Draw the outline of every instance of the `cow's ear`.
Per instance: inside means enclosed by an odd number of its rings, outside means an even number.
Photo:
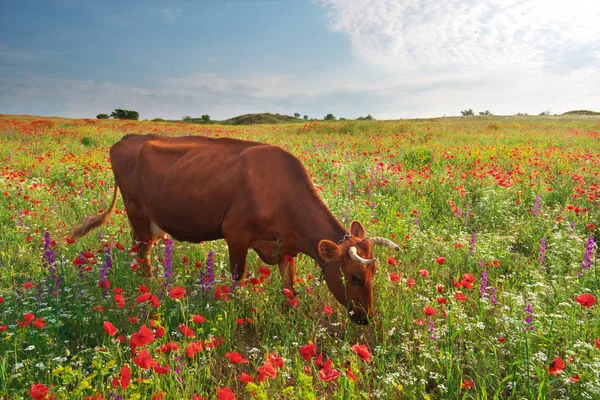
[[[359,239],[363,239],[365,235],[365,230],[361,223],[360,222],[355,220],[351,224],[350,229],[350,233],[355,237]]]
[[[321,240],[318,245],[318,251],[321,258],[328,262],[336,261],[340,259],[341,253],[342,252],[340,246],[333,242],[328,240]]]

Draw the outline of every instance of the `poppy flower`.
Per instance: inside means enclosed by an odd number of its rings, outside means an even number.
[[[440,265],[446,264],[445,263],[445,257],[437,257],[435,260],[436,263]]]
[[[299,350],[300,350],[301,355],[304,360],[309,361],[312,357],[316,355],[316,348],[315,344],[311,343],[304,346],[301,346]]]
[[[600,349],[600,338],[598,339],[596,339],[595,344],[598,349]]]
[[[391,272],[390,271],[389,276],[390,280],[394,282],[399,282],[401,279],[399,275],[395,273]]]
[[[150,300],[151,305],[154,307],[159,307],[160,305],[160,301],[158,297],[153,295]]]
[[[290,290],[286,288],[283,289],[283,294],[289,298],[293,298],[294,297],[294,293]]]
[[[565,363],[564,362],[560,357],[557,357],[550,363],[549,368],[549,373],[553,375],[557,375],[561,373],[565,367]]]
[[[23,284],[22,283],[22,287],[26,290],[32,289],[32,288],[36,286],[31,282],[29,281],[27,282]]]
[[[0,297],[0,303],[3,303],[4,301],[3,297],[1,295]]]
[[[117,329],[112,323],[108,321],[104,321],[103,326],[103,328],[110,337],[114,336],[118,330]]]
[[[241,354],[237,352],[229,352],[224,355],[234,364],[244,363],[248,361],[247,359],[243,358]]]
[[[436,299],[436,302],[440,304],[445,304],[447,303],[447,299],[443,297],[440,297]]]
[[[332,368],[328,367],[324,368],[319,371],[318,375],[320,379],[326,382],[328,382],[336,380],[341,374],[337,369]]]
[[[505,343],[506,341],[505,337],[498,337],[497,340],[500,343]]]
[[[0,333],[4,332],[8,330],[8,326],[6,325],[0,325]]]
[[[392,256],[388,257],[387,261],[390,265],[395,266],[396,266],[397,262],[394,257],[390,257]]]
[[[39,329],[44,329],[45,327],[45,321],[44,319],[40,317],[41,318],[37,318],[33,323],[34,326]]]
[[[413,288],[416,283],[416,281],[412,278],[407,278],[407,284],[408,288]]]
[[[136,302],[141,303],[145,302],[149,300],[150,300],[151,296],[152,295],[148,292],[144,292],[136,298]]]
[[[144,325],[142,325],[139,330],[139,331],[134,333],[130,339],[130,343],[134,346],[138,347],[142,347],[153,342],[155,337],[152,331]]]
[[[492,264],[496,267],[498,267],[500,264],[501,263],[497,260],[495,258],[492,262]]]
[[[186,353],[190,359],[194,357],[196,353],[202,352],[204,346],[202,341],[196,341],[188,344],[186,348]]]
[[[368,349],[366,345],[360,345],[356,344],[352,346],[352,349],[363,361],[368,362],[370,361],[371,354]]]
[[[142,349],[137,356],[133,358],[134,363],[140,367],[141,368],[147,370],[151,368],[156,365],[157,365],[157,361],[153,360],[148,350],[146,349]]]
[[[427,316],[431,316],[431,317],[436,315],[436,310],[432,307],[428,305],[424,307],[423,311]]]
[[[277,375],[277,371],[274,367],[272,363],[268,360],[267,362],[257,369],[259,376],[257,380],[259,383],[263,381],[268,377],[270,377],[275,378]]]
[[[345,375],[355,382],[359,379],[352,373],[352,372],[351,368],[348,367],[345,373],[347,374]]]
[[[170,369],[170,365],[168,364],[162,367],[159,364],[155,364],[153,368],[155,372],[156,373],[160,375],[162,374],[166,374]]]
[[[46,399],[47,394],[49,393],[49,389],[46,385],[42,384],[32,384],[29,393],[31,397],[35,400],[41,400]]]
[[[570,377],[569,378],[570,381],[574,383],[576,383],[580,381],[580,376],[577,374],[574,375]]]
[[[436,288],[438,292],[438,293],[442,293],[444,289],[444,286],[442,284],[438,284],[437,286],[436,284]]]
[[[193,322],[197,324],[204,323],[206,318],[201,315],[193,315],[192,320],[193,318]]]
[[[582,306],[588,308],[592,307],[596,302],[596,298],[591,294],[587,293],[585,293],[575,297],[575,300]]]
[[[180,324],[178,328],[180,332],[184,335],[188,337],[194,337],[194,330],[193,330],[185,325],[184,324]]]
[[[457,301],[465,302],[464,301],[466,300],[466,296],[461,292],[460,291],[456,292],[455,296],[454,296]]]
[[[465,390],[472,389],[475,387],[473,382],[467,379],[463,379],[462,385],[461,386],[461,390]]]
[[[234,394],[230,388],[226,386],[218,389],[218,400],[236,400],[236,398]]]
[[[249,383],[254,382],[254,378],[252,376],[245,373],[241,373],[238,377],[241,382],[244,383]]]
[[[331,315],[333,311],[331,306],[327,305],[324,307],[324,311],[327,315]]]
[[[121,370],[119,374],[120,378],[120,381],[119,381],[121,388],[125,389],[129,386],[131,379],[131,372],[130,368],[128,364],[125,364],[123,368]]]
[[[419,269],[419,274],[424,277],[428,277],[429,276],[429,272],[426,270],[425,269],[421,269],[420,271]]]
[[[179,299],[183,298],[186,292],[186,290],[185,289],[178,286],[175,286],[169,293],[170,297],[174,299]]]

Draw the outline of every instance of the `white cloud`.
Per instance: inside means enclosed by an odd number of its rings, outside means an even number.
[[[387,75],[379,81],[386,81],[391,85],[405,86],[403,82],[421,82],[421,88],[410,92],[410,101],[389,96],[389,109],[395,106],[410,105],[418,114],[439,115],[446,113],[457,114],[461,107],[479,107],[488,108],[495,112],[512,113],[519,111],[535,112],[547,107],[562,112],[576,107],[599,108],[600,96],[596,88],[600,87],[600,37],[598,33],[598,22],[600,18],[600,2],[571,0],[492,0],[488,1],[468,0],[315,0],[325,11],[327,22],[331,30],[348,36],[353,53],[357,59]]]
[[[182,14],[180,9],[178,8],[173,9],[169,8],[164,8],[166,9],[162,9],[163,14],[166,16],[170,23],[171,22],[172,22],[179,18]]]

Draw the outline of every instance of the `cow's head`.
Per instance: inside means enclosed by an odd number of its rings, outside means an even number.
[[[368,324],[370,319],[373,315],[373,280],[376,269],[375,261],[372,250],[374,245],[384,245],[395,250],[399,250],[398,246],[389,240],[381,237],[365,238],[365,230],[359,221],[353,221],[350,228],[351,236],[337,243],[327,240],[320,240],[318,247],[320,257],[327,262],[324,272],[325,281],[337,300],[348,308],[352,321],[361,324]]]

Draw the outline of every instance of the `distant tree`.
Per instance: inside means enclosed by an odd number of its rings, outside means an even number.
[[[107,114],[99,114],[95,117],[98,119],[109,119],[109,115]]]
[[[302,117],[306,120],[308,120],[308,115],[304,115],[304,117]]]
[[[366,117],[358,117],[357,120],[375,120],[374,116],[373,118],[369,113]]]
[[[118,119],[134,120],[138,120],[139,118],[139,113],[136,111],[130,110],[116,109],[109,115],[113,118]]]
[[[481,116],[489,116],[493,115],[489,110],[485,110],[487,111],[479,112],[480,117]]]
[[[341,121],[345,121],[347,119],[343,117],[339,117],[340,122]]]
[[[474,113],[472,109],[467,109],[469,110],[465,110],[461,111],[462,116],[470,116],[474,115]]]
[[[297,118],[301,117],[300,116],[300,113],[296,113],[298,112],[294,113],[294,117]]]
[[[210,116],[207,114],[203,115],[202,114],[201,118],[204,124],[205,123],[209,123],[210,121]]]
[[[187,115],[181,118],[183,119],[181,120],[186,121],[191,121],[193,118],[191,116]]]
[[[332,114],[331,113],[327,114],[324,118],[324,120],[331,121],[335,120],[337,118]]]
[[[546,110],[542,112],[538,115],[543,116],[548,116],[550,115],[550,111],[548,110]]]

